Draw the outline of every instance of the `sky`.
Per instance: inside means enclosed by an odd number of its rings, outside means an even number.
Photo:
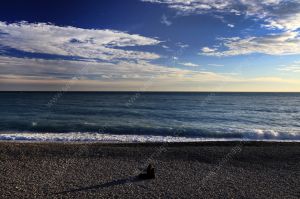
[[[36,1],[32,0],[2,0],[0,8],[0,91],[7,91],[241,91],[300,92],[300,0],[295,0],[107,0],[67,0],[63,1],[53,0]]]

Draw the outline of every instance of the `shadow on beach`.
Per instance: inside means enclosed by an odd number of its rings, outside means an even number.
[[[146,179],[142,179],[137,177],[131,177],[127,178],[115,180],[105,183],[98,185],[91,186],[85,187],[81,187],[76,189],[72,189],[60,192],[54,193],[53,194],[55,195],[71,193],[86,191],[94,190],[97,189],[101,189],[115,186],[122,185],[130,183],[138,182],[143,181],[147,180]]]

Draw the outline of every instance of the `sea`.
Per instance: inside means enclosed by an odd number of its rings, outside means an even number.
[[[62,92],[0,92],[0,140],[11,141],[63,142],[174,142],[231,141],[235,140],[246,141],[277,141],[300,142],[300,93],[253,93],[189,92]]]

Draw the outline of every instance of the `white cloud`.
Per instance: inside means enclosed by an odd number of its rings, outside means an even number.
[[[175,44],[181,48],[188,48],[190,46],[187,44],[185,44],[181,42],[179,42]]]
[[[166,15],[163,15],[161,19],[161,23],[167,26],[171,26],[172,24],[172,22],[168,19]]]
[[[251,36],[243,38],[226,38],[221,41],[221,46],[219,49],[208,47],[208,46],[201,49],[202,55],[217,56],[227,56],[242,55],[256,53],[260,53],[272,55],[283,55],[300,54],[300,38],[297,31],[300,27],[300,0],[218,0],[141,0],[145,2],[164,4],[170,8],[176,10],[178,14],[184,15],[201,14],[212,14],[212,16],[219,17],[224,22],[226,22],[223,16],[219,15],[230,13],[236,15],[245,15],[242,17],[250,17],[256,20],[261,20],[261,26],[270,29],[279,29],[283,31],[277,35]],[[233,28],[234,24],[227,23],[227,26]]]
[[[202,47],[202,51],[201,55],[214,56],[228,56],[243,55],[255,53],[259,53],[271,55],[285,55],[300,54],[300,38],[298,32],[283,32],[285,33],[268,35],[261,37],[251,37],[240,39],[242,38],[223,38],[221,39],[223,47],[226,49],[224,50],[211,49],[207,47],[203,48]]]
[[[208,66],[218,66],[216,67],[225,66],[222,64],[208,64]]]
[[[185,15],[199,14],[212,13],[231,13],[237,15],[242,15],[254,17],[265,21],[265,27],[282,29],[289,30],[295,30],[300,28],[300,0],[141,0],[147,2],[165,4],[170,8],[176,10],[178,14]]]
[[[124,32],[109,30],[85,29],[73,27],[61,27],[50,24],[40,23],[30,23],[24,22],[8,24],[4,22],[0,22],[0,47],[5,48],[11,48],[32,53],[41,53],[66,56],[75,56],[92,59],[100,59],[109,61],[121,59],[146,60],[156,59],[161,56],[153,53],[120,49],[123,47],[134,46],[157,45],[161,42],[156,39],[150,38]]]
[[[216,50],[217,49],[206,47],[204,47],[201,49],[203,53],[209,54],[210,53],[214,53]]]
[[[182,65],[189,67],[197,67],[200,65],[189,62],[185,62],[187,63],[179,63]]]

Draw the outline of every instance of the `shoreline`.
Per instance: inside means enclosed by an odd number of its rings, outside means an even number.
[[[300,145],[300,140],[213,140],[191,141],[177,141],[173,142],[153,141],[140,142],[134,141],[133,142],[127,141],[51,141],[45,140],[47,141],[33,140],[0,140],[0,144],[10,144],[45,145],[87,145],[110,146],[159,146],[163,145],[170,146],[232,146],[236,145],[241,144],[245,146],[257,146],[280,145]]]
[[[95,198],[99,197],[140,198],[167,198],[218,198],[222,197],[233,198],[298,198],[300,194],[300,189],[297,185],[300,180],[300,144],[291,142],[218,142],[184,143],[58,143],[38,143],[0,142],[0,198]],[[137,175],[143,171],[149,163],[154,164],[156,171],[156,178],[152,180],[137,180]]]
[[[85,132],[85,133],[76,132],[64,133],[51,133],[47,132],[43,133],[29,132],[0,132],[0,141],[32,142],[82,142],[86,143],[90,142],[113,143],[134,143],[163,142],[170,143],[174,142],[178,143],[183,142],[183,143],[196,142],[230,142],[234,141],[239,142],[254,142],[258,141],[263,142],[300,142],[300,135],[294,133],[286,134],[278,134],[271,132],[264,132],[262,135],[261,132],[246,133],[244,136],[238,137],[225,137],[229,135],[226,135],[213,137],[205,136],[187,136],[162,135],[140,134],[114,134]]]
[[[213,140],[193,141],[189,141],[167,142],[162,142],[164,141],[159,142],[155,141],[143,142],[133,142],[111,141],[113,142],[107,141],[42,141],[36,140],[38,141],[32,140],[0,140],[0,144],[36,144],[41,145],[45,144],[62,145],[97,145],[102,146],[100,145],[121,146],[143,146],[141,145],[150,146],[164,145],[171,146],[210,146],[208,145],[215,146],[226,146],[235,145],[241,143],[246,146],[257,146],[268,145],[285,144],[289,145],[290,144],[300,145],[300,140]]]

